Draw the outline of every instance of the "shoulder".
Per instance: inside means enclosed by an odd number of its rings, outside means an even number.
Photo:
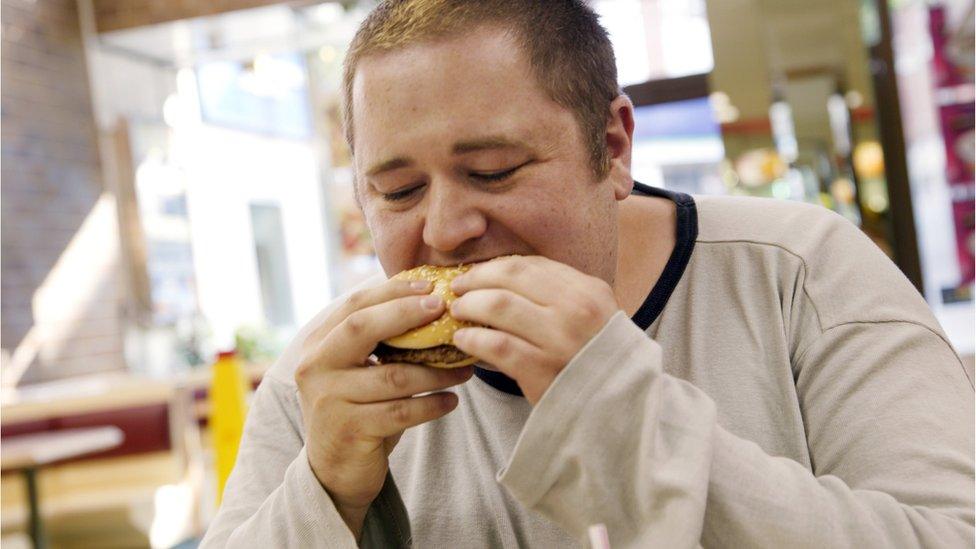
[[[387,279],[383,274],[378,274],[365,280],[347,292],[338,297],[318,313],[297,332],[275,363],[271,367],[265,375],[289,387],[295,387],[294,374],[301,356],[301,352],[303,344],[310,334],[323,324],[330,314],[343,303],[347,300],[350,295],[359,290],[379,285]]]
[[[921,295],[887,256],[855,224],[822,206],[772,199],[737,197],[695,196],[699,217],[698,251],[706,253],[710,247],[720,247],[731,253],[753,247],[761,247],[789,255],[797,260],[804,291],[818,312],[822,329],[850,322],[913,321],[938,330],[937,324]]]
[[[781,247],[801,257],[810,257],[825,236],[841,233],[859,233],[856,227],[838,214],[820,206],[792,201],[761,198],[722,196],[695,196],[700,226],[697,242],[752,242],[757,244]]]

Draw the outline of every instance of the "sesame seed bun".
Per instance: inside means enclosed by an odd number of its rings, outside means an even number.
[[[405,280],[422,280],[434,282],[432,295],[439,295],[444,301],[447,307],[443,315],[429,324],[411,330],[403,334],[383,341],[373,352],[381,363],[405,363],[418,364],[440,368],[453,368],[462,367],[474,363],[477,359],[464,353],[452,345],[453,335],[458,328],[475,325],[454,319],[449,312],[450,305],[457,297],[450,289],[450,283],[458,275],[468,270],[471,266],[443,267],[424,265],[397,274],[392,279]]]

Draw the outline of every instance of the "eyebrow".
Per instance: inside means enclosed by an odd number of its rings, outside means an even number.
[[[520,148],[530,149],[529,145],[521,141],[499,136],[491,136],[457,143],[452,148],[452,153],[456,155],[485,150],[501,149]]]
[[[490,136],[456,143],[452,146],[452,154],[457,155],[486,150],[511,149],[521,148],[532,150],[529,145],[521,141],[499,136]],[[370,177],[412,165],[413,161],[406,157],[395,157],[376,164],[366,171],[366,176]]]
[[[412,161],[404,157],[396,157],[384,161],[377,164],[372,167],[366,172],[366,176],[371,177],[386,172],[409,166],[412,164]]]

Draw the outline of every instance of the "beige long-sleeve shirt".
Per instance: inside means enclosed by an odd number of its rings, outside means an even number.
[[[974,385],[920,295],[882,253],[849,222],[818,207],[772,200],[674,195],[679,211],[678,244],[662,278],[633,320],[620,312],[573,358],[535,407],[477,377],[456,389],[460,407],[443,418],[406,431],[390,458],[391,475],[367,516],[362,545],[378,547],[565,547],[586,544],[586,527],[602,522],[614,547],[973,547],[974,540]],[[304,449],[305,436],[293,376],[306,328],[267,374],[254,397],[236,467],[228,483],[221,508],[202,547],[356,547],[356,543],[310,469]]]

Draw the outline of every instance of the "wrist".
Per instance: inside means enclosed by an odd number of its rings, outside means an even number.
[[[365,520],[369,507],[362,508],[358,507],[349,507],[336,503],[336,508],[338,512],[358,543],[361,539]]]
[[[371,501],[365,505],[356,505],[350,504],[341,498],[330,488],[329,477],[319,472],[310,455],[309,457],[309,465],[312,472],[319,484],[331,500],[337,511],[358,542],[361,536],[363,526],[367,512],[371,504]]]

